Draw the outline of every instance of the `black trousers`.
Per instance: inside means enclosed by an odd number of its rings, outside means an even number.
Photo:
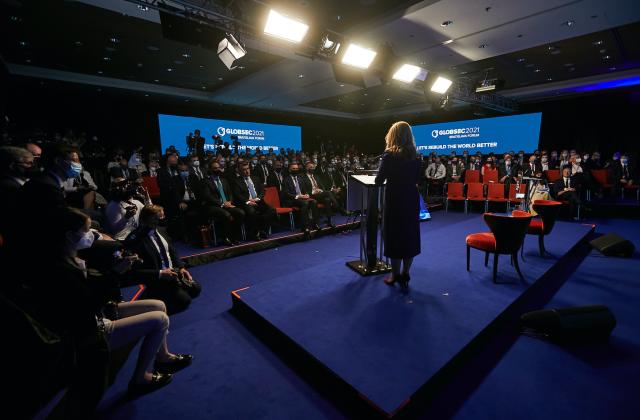
[[[564,201],[568,201],[569,207],[570,216],[573,217],[576,215],[576,209],[581,203],[579,192],[575,191],[567,191],[558,197],[559,199]]]
[[[292,200],[287,202],[287,207],[298,207],[300,210],[300,221],[302,230],[309,227],[310,223],[318,224],[320,215],[319,214],[319,210],[317,207],[317,202],[314,200]],[[309,218],[309,211],[313,215],[311,221]]]
[[[238,207],[228,208],[216,207],[211,206],[203,208],[202,214],[208,220],[213,219],[216,223],[216,229],[218,229],[219,235],[224,238],[228,238],[237,240],[241,240],[241,226],[245,219],[245,214],[244,210]]]
[[[168,315],[179,313],[187,309],[193,299],[199,296],[201,292],[201,286],[194,278],[193,287],[187,290],[184,289],[174,280],[159,279],[151,284],[147,284],[146,288],[139,299],[155,299],[162,300],[165,304]]]
[[[277,220],[277,214],[275,209],[261,200],[254,205],[243,204],[241,207],[245,214],[245,218],[247,227],[247,235],[250,237],[255,236],[257,232],[264,232],[268,231],[270,226]]]
[[[344,212],[344,208],[339,203],[336,196],[333,192],[329,191],[324,191],[321,193],[313,195],[313,197],[316,201],[324,206],[324,213],[330,222],[332,215],[337,211]]]

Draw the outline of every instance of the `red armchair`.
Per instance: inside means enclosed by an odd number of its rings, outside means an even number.
[[[511,260],[520,278],[523,278],[518,262],[517,254],[522,244],[531,220],[531,214],[524,212],[519,212],[510,216],[498,215],[490,213],[485,213],[483,218],[491,231],[471,234],[466,237],[466,251],[467,271],[470,271],[470,249],[473,248],[485,252],[485,267],[488,264],[489,254],[494,253],[493,272],[493,282],[496,283],[498,264],[498,259],[500,254],[506,254],[511,255]]]
[[[533,208],[540,217],[539,219],[532,219],[527,230],[527,234],[532,235],[537,235],[539,247],[540,256],[544,256],[546,252],[544,244],[544,237],[552,231],[558,216],[562,203],[557,201],[549,200],[536,200],[533,204]]]

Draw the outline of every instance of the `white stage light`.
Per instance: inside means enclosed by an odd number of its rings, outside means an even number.
[[[424,72],[426,77],[426,71],[420,67],[408,64],[404,64],[397,70],[393,76],[393,79],[401,81],[407,83],[411,83],[417,78]]]
[[[439,76],[436,80],[431,87],[431,91],[442,94],[446,93],[452,83],[452,81],[443,77]]]
[[[270,10],[266,24],[264,29],[264,33],[287,40],[288,41],[298,43],[304,38],[309,28],[309,26],[302,22],[292,18],[282,15],[274,10]]]
[[[234,62],[246,55],[246,51],[235,38],[232,34],[229,34],[219,43],[217,52],[219,57],[229,70],[235,69]]]
[[[375,51],[361,47],[355,44],[350,44],[347,49],[342,59],[342,63],[348,65],[359,68],[363,69],[367,69],[371,64],[373,60],[377,54]]]

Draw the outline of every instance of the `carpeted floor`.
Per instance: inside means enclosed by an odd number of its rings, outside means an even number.
[[[346,415],[301,378],[228,312],[231,306],[229,291],[287,276],[297,276],[304,282],[305,274],[324,266],[330,257],[339,262],[357,257],[358,230],[343,235],[331,236],[247,255],[193,268],[192,273],[203,282],[203,293],[187,312],[172,317],[170,348],[176,352],[188,352],[195,355],[194,365],[175,375],[173,383],[159,391],[133,401],[121,400],[136,359],[131,357],[101,404],[100,413],[103,418],[169,419],[173,418],[242,419],[291,419],[342,418]],[[640,358],[638,347],[640,328],[637,323],[640,289],[634,285],[639,273],[637,253],[633,260],[608,259],[592,254],[559,292],[552,304],[558,306],[597,303],[611,304],[618,321],[611,346],[595,356],[569,351],[526,337],[521,337],[456,413],[459,418],[623,418],[625,413],[635,414],[638,401],[631,392],[637,389]],[[437,276],[441,271],[438,261],[429,261],[428,249],[449,242],[448,232],[476,218],[481,227],[480,215],[435,212],[431,221],[422,224],[424,267],[415,266],[426,273],[425,278]],[[477,287],[484,287],[499,295],[522,286],[515,282],[498,286],[490,284],[489,269],[484,268],[481,253],[474,253],[471,278]],[[640,221],[612,220],[598,226],[598,231],[612,230],[631,238],[639,245]],[[536,248],[535,239],[528,238],[527,243],[527,259],[532,258]],[[513,273],[506,256],[501,262],[506,281]],[[445,298],[438,289],[428,300]],[[349,270],[341,264],[336,270]]]

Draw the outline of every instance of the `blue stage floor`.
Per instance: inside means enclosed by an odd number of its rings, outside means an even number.
[[[528,237],[525,244],[525,259],[520,265],[526,281],[519,279],[507,256],[500,256],[499,285],[491,282],[491,264],[484,268],[484,253],[472,250],[471,272],[465,271],[465,238],[468,233],[488,230],[480,216],[453,221],[445,225],[422,224],[422,254],[414,260],[410,290],[406,295],[382,282],[383,277],[361,277],[344,266],[346,259],[342,252],[326,253],[323,263],[291,272],[283,268],[283,272],[270,280],[238,292],[243,303],[350,385],[372,404],[387,414],[394,414],[424,384],[441,369],[531,285],[592,230],[592,225],[558,222],[546,242],[550,257],[539,257],[536,237]],[[352,245],[357,253],[355,239]]]

